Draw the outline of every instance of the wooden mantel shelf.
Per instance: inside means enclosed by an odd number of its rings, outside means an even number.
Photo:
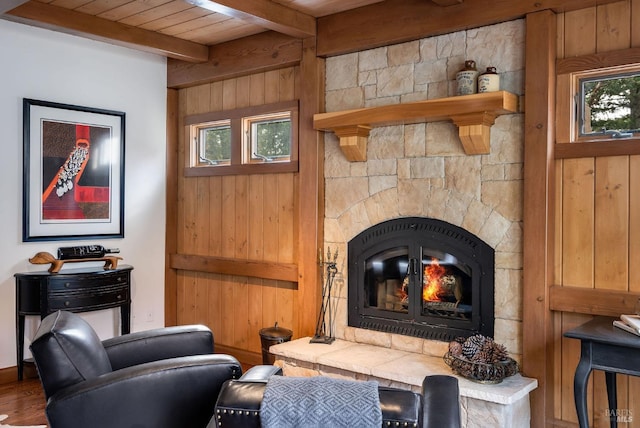
[[[514,94],[504,91],[493,92],[382,106],[318,114],[314,115],[314,129],[333,132],[339,137],[341,149],[349,161],[366,161],[367,138],[371,127],[451,120],[458,127],[460,139],[467,154],[488,154],[490,150],[490,130],[497,116],[518,112],[518,97]]]

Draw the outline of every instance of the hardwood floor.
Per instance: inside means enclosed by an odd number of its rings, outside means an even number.
[[[4,384],[0,384],[0,414],[5,414],[9,417],[1,423],[3,424],[18,425],[47,425],[47,420],[44,412],[45,404],[45,399],[42,387],[38,378],[30,378],[22,381],[16,381]]]

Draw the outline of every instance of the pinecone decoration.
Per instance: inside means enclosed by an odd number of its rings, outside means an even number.
[[[458,357],[462,356],[462,344],[455,340],[449,343],[449,353],[454,356]]]
[[[470,337],[463,343],[462,348],[462,352],[463,356],[469,360],[473,360],[473,357],[479,352],[483,345],[486,340],[485,336],[477,334]]]
[[[495,344],[493,340],[487,339],[483,344],[479,351],[472,357],[472,361],[482,363],[488,364],[492,363],[494,352],[494,348]]]
[[[501,344],[495,343],[494,343],[492,359],[491,362],[494,363],[505,361],[509,359],[508,352],[505,346]]]

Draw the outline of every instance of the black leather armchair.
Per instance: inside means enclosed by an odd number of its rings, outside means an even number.
[[[424,377],[421,394],[401,389],[380,386],[378,389],[383,422],[382,427],[446,428],[459,428],[461,423],[458,380],[452,376],[437,375]],[[282,371],[278,366],[255,366],[247,371],[240,379],[226,381],[216,403],[216,427],[255,428],[261,427],[260,418],[260,408],[267,381],[271,375],[281,375]]]
[[[88,323],[79,316],[69,312],[59,311],[48,316],[43,320],[30,346],[47,399],[46,414],[51,428],[117,428],[133,427],[174,428],[178,427],[205,428],[214,414],[214,404],[225,380],[239,378],[243,371],[238,361],[233,356],[213,354],[213,334],[205,326],[187,326],[163,328],[116,337],[102,342]]]

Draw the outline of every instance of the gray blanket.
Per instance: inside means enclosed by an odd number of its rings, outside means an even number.
[[[374,381],[353,381],[329,378],[322,376],[301,378],[297,377],[272,376],[267,383],[260,411],[261,424],[263,428],[335,428],[339,427],[352,428],[364,428],[381,427],[382,419],[378,391],[378,383]]]

